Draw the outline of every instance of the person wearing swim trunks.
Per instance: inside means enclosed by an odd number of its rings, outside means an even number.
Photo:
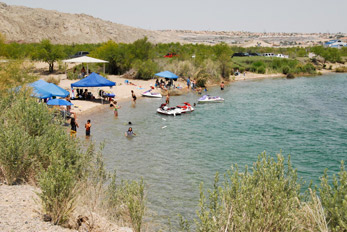
[[[86,136],[90,136],[91,122],[91,120],[87,120],[87,123],[85,125],[86,132]]]
[[[224,82],[221,82],[220,86],[221,90],[224,90]]]
[[[131,90],[133,101],[134,104],[136,104],[136,99],[137,99],[135,94],[133,90]]]

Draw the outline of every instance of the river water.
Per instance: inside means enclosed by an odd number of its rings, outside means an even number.
[[[347,74],[334,74],[315,77],[301,77],[289,80],[284,78],[239,81],[231,84],[223,91],[216,87],[209,90],[209,94],[226,98],[224,103],[198,105],[193,113],[175,117],[166,117],[156,113],[156,108],[166,99],[139,99],[135,108],[130,103],[122,103],[118,119],[114,118],[112,110],[102,110],[91,115],[79,117],[80,126],[89,118],[92,122],[92,141],[97,144],[104,141],[105,145],[103,152],[106,165],[110,171],[116,169],[119,177],[125,179],[135,179],[144,178],[146,185],[148,202],[147,206],[150,213],[148,220],[155,224],[166,224],[168,217],[174,217],[179,213],[189,218],[193,217],[197,208],[199,196],[199,185],[203,180],[209,187],[217,171],[223,174],[233,164],[238,164],[240,168],[246,165],[251,166],[259,154],[264,151],[273,156],[280,152],[286,156],[290,153],[293,166],[298,169],[298,175],[307,181],[313,180],[317,185],[325,167],[332,173],[338,172],[340,161],[347,158]],[[200,97],[193,92],[186,95],[171,97],[171,105],[175,105],[188,101],[193,104]],[[125,138],[124,133],[128,128],[126,122],[132,121],[136,137],[132,139]],[[77,134],[84,140],[82,127]]]

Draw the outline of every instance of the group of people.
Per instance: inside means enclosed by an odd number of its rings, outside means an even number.
[[[84,66],[83,65],[80,71],[80,74],[78,76],[79,79],[84,78],[87,74],[86,70]],[[73,71],[73,74],[74,76],[78,74],[76,74],[77,72],[77,68],[75,67]],[[88,71],[89,75],[91,72],[91,71],[89,68]]]
[[[155,87],[158,88],[160,88],[166,90],[172,88],[176,88],[176,86],[174,84],[173,79],[169,79],[167,82],[167,83],[162,79],[161,78],[160,82],[158,78],[155,83]]]
[[[79,124],[77,122],[77,117],[75,113],[72,113],[70,116],[70,127],[71,125],[70,136],[72,137],[76,137],[77,129],[78,127],[79,129]],[[88,119],[86,124],[85,125],[85,129],[86,137],[89,137],[91,132],[91,120]]]
[[[71,130],[70,134],[72,137],[76,137],[77,129],[79,126],[76,120],[76,114],[72,112],[71,116],[71,120],[70,122],[71,126]],[[187,83],[187,87],[197,91],[199,95],[200,94],[202,93],[202,88],[200,87],[196,88],[196,81],[192,80],[192,82],[188,76]],[[116,100],[112,100],[111,102],[110,100],[110,107],[113,107],[114,113],[114,115],[117,119],[118,115],[118,110],[122,107],[120,106],[119,106]],[[87,122],[85,125],[86,132],[86,136],[89,137],[90,136],[91,126],[91,120],[87,120]],[[125,136],[132,136],[136,135],[133,131],[131,126],[128,130],[129,131],[125,132]],[[131,90],[131,95],[133,104],[137,104],[136,103],[137,98],[133,90]],[[159,83],[159,81],[157,78],[155,85],[156,87],[164,85],[165,87],[165,83],[162,79]],[[166,104],[170,104],[170,94],[168,93],[166,97]],[[220,89],[224,91],[225,85],[223,80],[220,84]],[[204,91],[208,91],[206,87],[205,86]],[[129,126],[133,123],[129,122]],[[85,90],[84,94],[88,91],[86,90]],[[172,85],[172,81],[171,79],[171,83]]]
[[[193,90],[197,89],[196,88],[196,80],[192,79],[192,81],[189,76],[187,79],[187,86],[188,90],[190,88]]]

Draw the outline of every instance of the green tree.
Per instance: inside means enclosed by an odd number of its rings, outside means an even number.
[[[45,62],[49,64],[49,71],[51,74],[54,70],[54,62],[55,62],[63,58],[65,55],[61,48],[52,44],[51,44],[50,40],[44,39],[46,40],[42,40],[39,47],[37,52],[34,56],[33,58],[37,60],[39,60]]]

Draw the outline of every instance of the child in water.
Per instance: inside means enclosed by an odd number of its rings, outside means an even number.
[[[117,101],[113,101],[113,103],[112,101],[110,105],[114,107],[114,116],[117,117],[118,117],[118,109],[119,109],[122,107],[117,105]]]
[[[90,136],[91,122],[91,120],[87,120],[87,123],[85,125],[86,132],[86,136]]]

